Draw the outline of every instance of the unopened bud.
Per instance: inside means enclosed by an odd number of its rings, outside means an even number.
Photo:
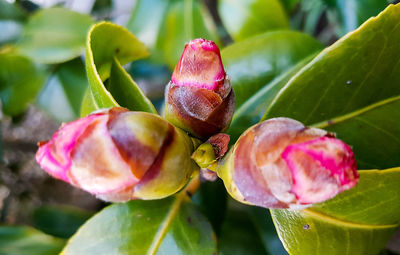
[[[196,39],[186,44],[182,55],[173,73],[171,80],[166,89],[166,100],[165,117],[174,124],[198,138],[205,139],[228,128],[233,115],[235,104],[235,100],[233,90],[230,82],[226,75],[220,55],[218,47],[214,42],[202,39]]]
[[[335,196],[341,192],[355,186],[359,179],[356,164],[352,150],[349,146],[324,130],[313,128],[308,128],[299,122],[288,118],[275,118],[260,123],[248,129],[238,140],[218,168],[218,175],[223,179],[229,193],[238,201],[267,208],[288,208],[301,209],[316,203],[322,202]]]
[[[190,157],[193,150],[193,145],[190,138],[182,131],[156,115],[142,112],[131,112],[123,108],[112,108],[101,112],[95,113],[62,126],[54,135],[50,141],[39,143],[39,148],[36,155],[36,160],[44,170],[54,177],[62,180],[91,193],[106,201],[126,201],[137,198],[142,199],[156,199],[165,197],[176,192],[184,186],[190,177],[194,168],[194,164]]]

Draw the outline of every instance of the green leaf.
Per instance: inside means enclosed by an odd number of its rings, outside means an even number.
[[[106,86],[107,88],[119,104],[124,106],[132,110],[137,110],[156,113],[156,111],[153,105],[140,88],[133,80],[129,74],[125,70],[121,65],[117,59],[114,59],[111,70],[110,78],[107,81]]]
[[[227,214],[226,220],[223,223],[220,237],[218,241],[219,254],[222,255],[265,255],[269,254],[265,249],[257,232],[253,223],[249,218],[249,216],[245,210],[237,209],[230,209]]]
[[[340,194],[334,198],[311,208],[300,211],[294,210],[271,210],[275,225],[281,240],[289,253],[293,255],[300,254],[337,254],[343,255],[350,254],[355,255],[378,254],[384,247],[399,226],[400,220],[400,190],[398,184],[400,180],[400,168],[384,170],[360,170],[360,182],[356,187]]]
[[[277,77],[268,83],[252,96],[243,104],[235,111],[228,133],[231,137],[231,141],[235,141],[246,129],[255,124],[259,122],[268,107],[276,95],[280,90],[297,72],[314,58],[316,54],[312,54],[307,57],[288,70]]]
[[[354,147],[356,159],[361,168],[386,168],[400,165],[399,149],[400,143],[400,123],[398,102],[400,94],[400,77],[397,73],[400,73],[400,26],[397,25],[400,14],[400,3],[389,7],[377,17],[369,20],[356,31],[349,34],[322,52],[310,63],[294,76],[276,97],[264,116],[263,119],[281,116],[289,117],[300,121],[305,124],[323,128],[338,133],[338,137]]]
[[[92,254],[98,255],[105,254],[208,254],[216,253],[216,247],[215,238],[211,226],[206,219],[189,200],[186,194],[182,193],[177,196],[161,200],[149,201],[133,201],[126,203],[121,203],[112,205],[106,208],[97,214],[81,227],[68,243],[62,253],[63,255],[74,254],[81,254],[79,255]]]
[[[309,55],[322,48],[322,45],[309,35],[293,31],[277,31],[275,32],[270,32],[250,38],[241,42],[235,43],[223,49],[221,53],[226,72],[230,78],[235,92],[236,102],[236,108],[240,107],[243,103],[261,88],[295,64]]]
[[[88,86],[85,69],[81,59],[75,59],[73,60],[62,64],[58,66],[53,74],[49,78],[45,87],[41,92],[38,101],[39,106],[59,120],[65,122],[71,121],[79,117],[80,114],[81,104],[84,94]]]
[[[82,224],[91,217],[93,213],[76,207],[62,205],[45,205],[38,208],[34,211],[32,222],[35,227],[40,230],[47,234],[63,238],[67,238],[71,237]]]
[[[20,52],[35,60],[36,62],[48,64],[59,63],[67,61],[77,57],[83,52],[85,44],[85,38],[90,26],[94,22],[90,16],[71,11],[67,9],[59,8],[51,8],[38,11],[30,18],[25,28],[24,33],[21,40],[16,44]]]
[[[88,34],[86,52],[86,67],[90,88],[84,97],[81,115],[86,115],[92,110],[96,109],[107,108],[114,106],[122,106],[134,111],[144,111],[156,113],[154,106],[128,74],[120,65],[148,56],[148,53],[144,45],[136,37],[123,27],[107,22],[102,22],[93,26]]]
[[[64,240],[52,237],[45,234],[39,231],[29,227],[15,226],[0,226],[0,255],[56,255],[61,250],[64,245]]]
[[[218,237],[220,234],[221,226],[224,220],[226,214],[227,204],[227,195],[225,187],[221,179],[219,179],[213,182],[205,181],[207,182],[202,183],[198,191],[192,196],[192,200],[194,204],[198,206],[201,211],[208,219],[212,225],[212,226]]]
[[[182,53],[185,43],[196,38],[204,38],[218,42],[215,25],[206,9],[199,0],[138,0],[126,27],[135,34],[150,48],[152,54],[151,61],[166,63],[172,69],[173,69]]]
[[[14,116],[23,113],[30,102],[34,99],[44,83],[44,73],[27,58],[23,56],[16,55],[12,53],[0,53],[0,97],[2,106],[2,110],[5,114]]]
[[[251,206],[252,207],[246,207],[252,221],[256,229],[262,240],[264,247],[270,254],[275,255],[286,255],[288,254],[284,248],[276,232],[269,210],[264,208]]]
[[[23,28],[23,22],[25,21],[26,13],[15,4],[16,3],[12,4],[4,0],[0,0],[0,32],[1,30],[0,38],[0,44],[8,43],[13,41],[17,39],[21,35]]]
[[[24,21],[26,17],[26,13],[14,3],[15,4],[10,3],[5,0],[0,0],[0,20],[13,20]]]
[[[218,8],[219,14],[224,25],[229,33],[235,41],[239,41],[255,35],[263,33],[270,30],[285,29],[289,29],[289,22],[284,9],[279,0],[255,0],[251,1],[231,0],[220,0],[218,3]]]
[[[325,0],[327,3],[340,13],[340,19],[343,27],[341,32],[344,33],[354,30],[369,18],[376,15],[387,7],[389,1],[375,0],[337,0],[331,1]]]

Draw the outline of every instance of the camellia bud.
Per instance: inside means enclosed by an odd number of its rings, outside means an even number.
[[[359,179],[356,164],[352,150],[349,146],[324,130],[313,128],[308,128],[299,122],[288,118],[275,118],[260,123],[248,129],[238,140],[217,170],[219,176],[223,179],[228,192],[238,201],[267,208],[288,208],[301,209],[316,203],[322,202],[335,196],[339,193],[356,185]]]
[[[226,75],[221,59],[218,47],[214,42],[202,39],[196,39],[186,44],[182,55],[173,73],[171,80],[166,89],[166,100],[165,117],[174,124],[198,138],[205,139],[228,128],[233,115],[235,104],[234,93],[230,82]]]
[[[62,126],[54,135],[50,141],[39,143],[39,148],[36,155],[36,160],[44,170],[54,177],[62,180],[91,193],[106,201],[126,201],[137,198],[142,199],[159,199],[175,193],[185,185],[196,166],[190,158],[194,148],[189,136],[157,115],[143,112],[131,112],[123,108],[112,108],[107,110],[95,113]]]

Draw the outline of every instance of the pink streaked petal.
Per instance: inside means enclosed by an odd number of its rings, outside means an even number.
[[[133,174],[130,167],[125,161],[120,154],[108,131],[107,125],[109,117],[106,115],[97,118],[85,131],[82,135],[82,139],[76,145],[71,155],[72,163],[70,170],[68,174],[73,184],[93,194],[101,194],[113,192],[118,192],[129,187],[133,187],[139,180]]]
[[[314,203],[321,202],[333,197],[337,194],[343,191],[351,188],[357,184],[359,177],[356,169],[356,165],[353,153],[350,147],[338,139],[329,137],[321,137],[306,142],[291,145],[286,148],[282,155],[292,173],[293,183],[292,191],[296,196],[300,203]]]
[[[51,140],[45,143],[40,144],[38,150],[36,154],[36,160],[43,169],[56,178],[60,179],[64,181],[69,182],[67,172],[71,166],[70,154],[76,144],[76,142],[80,136],[89,124],[91,124],[94,119],[101,114],[95,114],[75,121],[67,124],[61,127],[53,136]]]
[[[224,82],[226,74],[222,64],[219,48],[214,42],[203,39],[196,39],[186,44],[183,53],[172,75],[171,82],[174,86],[188,86],[212,90],[216,91],[219,87],[224,86]]]

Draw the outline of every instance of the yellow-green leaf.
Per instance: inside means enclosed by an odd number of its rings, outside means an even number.
[[[400,168],[383,170],[360,170],[360,183],[354,188],[344,192],[334,198],[323,203],[301,211],[293,210],[270,210],[280,238],[288,252],[292,255],[314,254],[341,255],[353,255],[378,254],[384,247],[399,226],[400,220],[400,172]]]
[[[85,115],[96,109],[107,108],[114,106],[122,106],[132,110],[156,113],[154,106],[128,74],[120,65],[148,56],[148,52],[145,46],[136,37],[123,27],[107,22],[102,22],[95,25],[90,29],[87,40],[86,53],[86,67],[90,88],[84,97],[81,115]]]

